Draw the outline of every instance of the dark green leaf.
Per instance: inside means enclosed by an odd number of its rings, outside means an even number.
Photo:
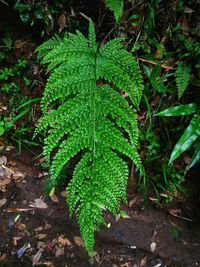
[[[171,163],[177,158],[184,152],[189,149],[194,142],[200,135],[200,116],[194,115],[189,125],[186,129],[183,134],[179,140],[176,144],[171,155],[170,159],[169,164]]]
[[[196,112],[196,105],[195,103],[192,103],[188,104],[180,105],[178,106],[166,109],[165,110],[160,112],[154,115],[159,116],[168,116],[166,117],[173,116],[182,116],[191,114]]]
[[[4,129],[1,125],[0,127],[0,135],[1,137],[4,133]]]
[[[35,10],[34,14],[37,19],[43,19],[43,13],[39,10]]]
[[[192,158],[191,161],[187,167],[187,171],[188,170],[194,166],[200,159],[200,143],[197,144],[199,145],[197,145]]]
[[[28,13],[22,13],[21,12],[20,17],[22,21],[22,22],[27,23],[29,21],[30,17]]]

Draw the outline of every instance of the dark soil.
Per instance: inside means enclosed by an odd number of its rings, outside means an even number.
[[[12,180],[8,185],[5,191],[0,193],[0,201],[6,198],[6,202],[0,209],[0,216],[1,220],[0,229],[0,266],[32,266],[33,257],[39,250],[42,245],[42,254],[36,266],[90,266],[91,263],[84,249],[77,224],[74,218],[70,219],[68,213],[64,199],[58,190],[55,194],[59,199],[52,199],[44,195],[44,169],[39,168],[33,160],[30,152],[24,152],[24,154],[19,156],[15,150],[4,153],[7,158],[7,168],[26,175],[21,181]],[[200,226],[190,221],[191,218],[178,217],[171,215],[169,211],[175,211],[180,208],[180,203],[173,203],[173,209],[159,209],[150,203],[145,206],[141,197],[134,195],[129,202],[129,207],[123,206],[130,218],[120,218],[116,223],[116,219],[107,213],[105,215],[110,223],[110,228],[103,228],[96,236],[95,256],[93,266],[110,266],[114,267],[118,266],[131,267],[144,266],[148,267],[169,266],[199,266],[200,262]],[[47,204],[46,208],[42,208],[41,204],[37,207],[30,207],[36,199],[41,199]],[[20,249],[27,243],[31,245],[20,257],[18,254]],[[176,229],[178,236],[173,235],[173,229]]]

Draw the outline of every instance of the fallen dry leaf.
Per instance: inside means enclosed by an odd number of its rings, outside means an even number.
[[[42,178],[43,177],[48,176],[49,173],[47,172],[41,172],[38,174],[38,178]]]
[[[64,255],[64,247],[60,247],[56,245],[55,248],[55,257],[60,257],[58,256]]]
[[[129,201],[128,205],[131,209],[137,201],[137,197],[135,197]]]
[[[21,40],[17,40],[13,42],[15,43],[14,44],[15,48],[20,49],[27,43]]]
[[[7,150],[8,152],[14,149],[16,147],[12,146],[7,146],[6,148],[6,152]]]
[[[37,263],[43,265],[44,265],[48,267],[55,267],[54,263],[51,261],[41,261]]]
[[[16,226],[16,228],[20,230],[20,231],[26,233],[29,237],[30,235],[30,234],[26,228],[26,225],[22,223],[17,223]]]
[[[100,262],[100,258],[99,254],[95,251],[93,251],[93,256],[95,259],[98,264]]]
[[[0,190],[4,192],[6,191],[7,184],[8,185],[11,181],[12,180],[8,178],[2,179],[0,178]]]
[[[5,156],[1,156],[0,159],[0,165],[6,165],[7,163],[7,157]]]
[[[59,30],[59,34],[66,26],[66,18],[65,14],[61,14],[58,19]]]
[[[121,216],[120,214],[116,214],[115,219],[116,223],[117,222],[120,220]]]
[[[16,166],[16,162],[10,160],[8,163],[9,166],[14,167]]]
[[[125,219],[132,218],[125,212],[127,211],[121,210],[120,209],[120,214],[123,219]]]
[[[61,234],[58,238],[58,244],[61,246],[72,246],[72,244],[70,240],[64,237],[63,233],[62,236]]]
[[[46,238],[47,235],[45,234],[37,234],[35,237],[40,240],[42,240],[42,239]]]
[[[52,226],[49,224],[45,222],[44,228],[45,230],[49,230]]]
[[[17,246],[17,241],[23,238],[22,236],[18,237],[13,237],[13,245],[16,246]]]
[[[4,165],[2,165],[2,168],[6,171],[6,175],[9,176],[11,176],[15,174],[15,171],[11,168],[8,167]]]
[[[0,256],[0,262],[2,262],[6,259],[7,255],[8,254],[4,253]]]
[[[48,206],[43,200],[39,198],[40,199],[35,199],[34,202],[29,205],[31,207],[43,209],[46,209]]]
[[[12,176],[15,181],[16,182],[20,182],[23,178],[24,180],[25,174],[19,171],[17,171],[17,172],[12,175],[14,176]]]
[[[46,247],[46,246],[45,242],[39,241],[37,243],[37,248],[40,249],[45,249]]]
[[[188,33],[190,30],[190,29],[186,15],[183,15],[181,21],[181,29],[183,33],[183,34],[188,35]]]
[[[39,261],[44,250],[43,249],[39,249],[36,254],[32,257],[32,266],[33,266],[37,265]]]
[[[50,196],[54,195],[55,191],[55,187],[53,187],[50,192],[49,195]]]
[[[21,212],[35,210],[32,208],[7,208],[6,211],[9,212]]]
[[[66,198],[67,194],[66,196],[66,191],[64,190],[65,191],[61,191],[60,194],[63,198]]]
[[[50,197],[53,202],[58,203],[59,201],[58,197],[54,194],[52,195],[50,195]]]
[[[185,6],[184,9],[184,13],[189,14],[194,12],[194,10],[187,6]]]
[[[147,262],[147,258],[148,259],[146,255],[141,261],[140,264],[141,267],[146,266]]]
[[[41,226],[38,227],[33,230],[36,232],[41,232],[43,229],[43,227]]]
[[[0,202],[0,208],[6,204],[7,200],[4,198],[5,199],[1,199]]]
[[[77,246],[84,247],[84,242],[82,238],[78,236],[74,236],[74,241]]]
[[[125,263],[119,266],[122,267],[132,267],[133,266],[131,262],[126,262],[128,263]]]
[[[39,165],[47,160],[46,159],[45,157],[40,157],[42,158],[39,158],[38,162],[34,165]]]

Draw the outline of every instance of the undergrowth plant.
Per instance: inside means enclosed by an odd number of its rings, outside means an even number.
[[[101,48],[97,45],[94,26],[90,20],[89,27],[89,35],[88,39],[77,30],[76,34],[66,33],[63,39],[56,36],[46,42],[36,49],[43,64],[48,64],[49,77],[44,92],[41,104],[43,115],[38,124],[35,134],[47,130],[47,136],[44,141],[44,154],[51,162],[50,173],[50,188],[54,189],[59,183],[59,176],[62,169],[75,155],[80,154],[80,159],[75,167],[72,178],[67,187],[67,201],[71,216],[74,212],[77,216],[81,234],[84,240],[86,249],[91,257],[94,245],[94,234],[99,228],[99,224],[106,224],[103,213],[106,209],[115,214],[119,211],[121,200],[126,201],[126,188],[129,171],[126,159],[132,159],[138,168],[142,164],[137,152],[138,134],[136,109],[141,99],[143,87],[142,78],[137,62],[131,53],[127,52],[123,47],[121,38],[114,39]],[[128,102],[120,93],[120,89],[127,93],[132,106]],[[51,161],[51,153],[57,151]]]
[[[175,73],[176,80],[176,84],[178,89],[178,98],[180,99],[187,88],[188,84],[189,84],[190,74],[190,66],[184,65],[183,62],[179,62]]]
[[[172,117],[173,116],[184,116],[189,115],[194,113],[194,115],[191,120],[190,123],[183,133],[178,141],[175,146],[172,152],[170,157],[169,164],[173,162],[176,159],[184,152],[190,149],[193,144],[197,141],[195,146],[196,148],[194,152],[193,156],[189,164],[188,165],[186,170],[188,170],[198,162],[200,158],[200,117],[198,107],[195,103],[192,103],[188,104],[180,105],[178,106],[169,108],[162,111],[156,114],[158,116]]]
[[[124,8],[124,0],[106,0],[105,2],[107,7],[114,13],[114,16],[117,23],[119,22],[123,14]]]

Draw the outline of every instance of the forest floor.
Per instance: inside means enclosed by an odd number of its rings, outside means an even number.
[[[79,232],[78,227],[74,218],[70,219],[68,213],[65,202],[64,190],[57,191],[53,196],[44,196],[44,180],[48,173],[39,166],[41,159],[33,160],[33,155],[28,151],[24,151],[20,156],[15,148],[8,146],[6,151],[0,158],[0,216],[1,220],[0,229],[0,266],[20,266],[56,266],[60,267],[73,266],[90,266],[91,263],[84,249],[84,245]],[[110,223],[109,228],[102,228],[96,237],[96,242],[93,266],[132,267],[193,266],[200,266],[200,244],[199,240],[200,226],[193,222],[193,218],[189,218],[182,216],[189,205],[187,202],[175,201],[167,208],[156,208],[154,200],[150,199],[147,205],[144,205],[143,197],[134,193],[129,196],[128,206],[122,206],[127,215],[115,218],[108,214],[104,214]]]

